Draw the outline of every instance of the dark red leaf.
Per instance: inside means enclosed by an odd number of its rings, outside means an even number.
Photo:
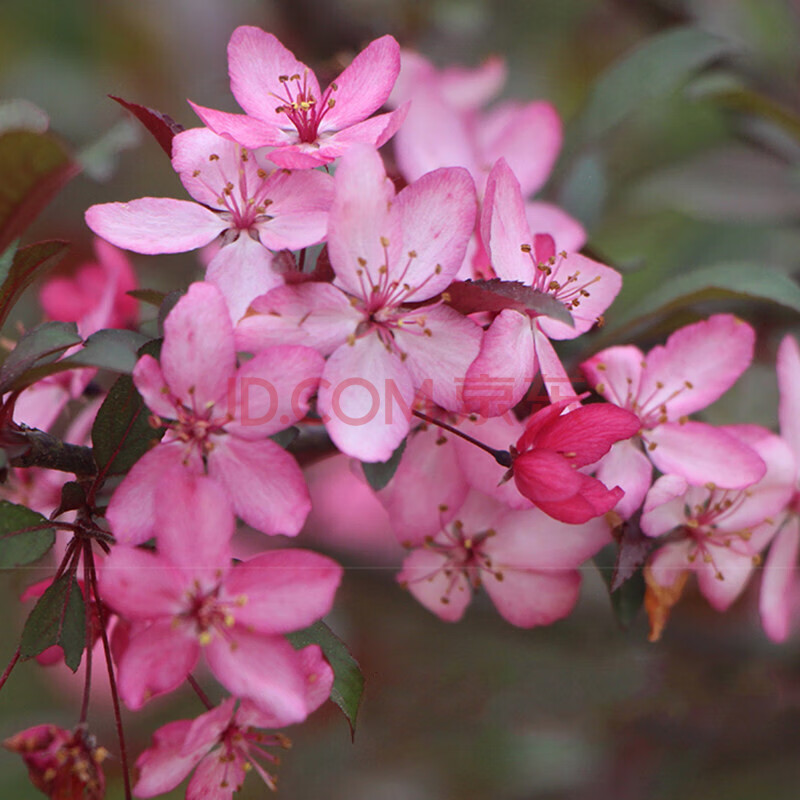
[[[614,592],[630,579],[645,562],[654,544],[654,540],[642,533],[639,523],[639,513],[629,520],[621,522],[615,533],[617,540],[618,548],[617,557],[609,589]]]
[[[154,137],[170,159],[172,155],[172,140],[176,134],[184,130],[183,126],[176,122],[169,116],[160,112],[142,105],[127,101],[117,96],[109,95],[110,98],[121,105],[136,116],[145,127]]]

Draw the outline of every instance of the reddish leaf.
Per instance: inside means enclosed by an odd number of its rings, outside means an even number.
[[[26,130],[13,130],[0,135],[0,252],[4,251],[27,227],[65,183],[80,171],[80,167],[72,159],[65,147],[53,135]]]
[[[654,544],[654,540],[642,533],[639,523],[640,514],[636,514],[630,520],[621,521],[615,532],[618,547],[617,556],[609,588],[613,592],[617,590],[637,572],[645,562]]]
[[[469,314],[482,311],[499,312],[505,309],[514,309],[522,312],[531,311],[539,315],[547,316],[570,325],[574,325],[571,315],[564,305],[553,296],[533,289],[520,282],[504,281],[496,278],[491,280],[457,281],[451,284],[444,294],[453,308],[464,314]]]
[[[17,251],[7,275],[0,286],[0,327],[4,323],[10,311],[23,291],[35,278],[55,265],[64,253],[68,243],[60,240],[49,240],[30,245]]]
[[[283,267],[276,270],[284,273],[284,279],[287,284],[296,284],[308,282],[333,282],[335,275],[328,254],[327,246],[324,246],[318,255],[314,269],[310,272],[302,272],[297,267],[293,255],[290,251],[284,250],[276,254],[276,258],[284,257]]]
[[[137,118],[154,137],[170,159],[172,155],[172,140],[176,134],[184,130],[183,126],[176,122],[169,116],[160,112],[142,105],[127,101],[117,96],[109,95],[110,98],[121,105],[137,117]]]

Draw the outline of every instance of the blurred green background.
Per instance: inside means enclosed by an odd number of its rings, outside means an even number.
[[[235,26],[254,23],[274,33],[301,58],[329,77],[368,40],[387,32],[438,62],[475,65],[490,54],[503,54],[510,65],[506,97],[553,100],[566,122],[567,146],[544,195],[563,205],[587,225],[591,252],[626,273],[626,288],[607,316],[607,329],[581,342],[582,349],[635,339],[646,348],[678,325],[714,310],[734,310],[758,328],[756,363],[734,390],[705,414],[710,421],[776,423],[774,356],[778,340],[798,322],[784,278],[800,269],[800,103],[800,4],[787,0],[221,0],[5,0],[0,31],[0,97],[26,97],[49,112],[52,129],[78,150],[95,145],[96,178],[79,176],[57,197],[25,239],[63,237],[73,242],[72,264],[91,253],[82,213],[89,204],[149,195],[182,196],[181,188],[158,146],[105,95],[114,94],[166,112],[187,127],[197,124],[185,100],[235,111],[227,80],[225,46]],[[372,568],[372,561],[333,550],[349,568],[332,624],[352,647],[366,673],[367,690],[355,744],[335,707],[326,708],[291,734],[294,744],[279,770],[279,796],[296,800],[663,800],[795,799],[800,793],[800,648],[796,637],[783,647],[771,646],[757,625],[756,582],[728,614],[719,616],[691,591],[675,611],[662,642],[648,645],[642,616],[625,632],[616,624],[598,571],[587,565],[582,600],[570,619],[545,630],[519,631],[506,624],[487,603],[477,602],[458,626],[442,624],[397,588],[390,568]],[[612,101],[636,100],[615,126],[587,135],[587,116],[598,82],[627,52],[671,27],[693,24],[723,40],[722,52],[680,78],[683,53],[672,59],[680,79],[647,100],[647,72],[627,76]],[[33,665],[17,670],[0,697],[0,738],[44,720],[72,725],[81,697]],[[716,291],[664,308],[673,281],[732,264],[749,279],[750,291]],[[144,286],[173,290],[201,273],[191,256],[133,257]],[[158,721],[200,713],[199,703],[186,696],[127,717],[131,751],[140,752]],[[16,574],[4,576],[0,589],[10,627],[0,641],[0,658],[11,656],[22,621],[15,599],[30,579]],[[0,750],[0,798],[37,798],[18,758]],[[113,727],[100,705],[90,717],[100,740],[114,753]],[[251,775],[242,798],[265,797],[269,792]],[[122,797],[116,762],[111,761],[109,798]],[[779,303],[754,299],[760,285],[778,296]],[[35,294],[30,292],[22,312],[35,317]]]

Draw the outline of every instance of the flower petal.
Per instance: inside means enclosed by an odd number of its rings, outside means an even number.
[[[637,440],[627,440],[614,444],[606,455],[598,462],[594,474],[605,486],[618,486],[626,493],[614,509],[625,519],[629,519],[642,504],[652,481],[652,464],[642,451]]]
[[[530,571],[510,568],[501,571],[502,579],[498,579],[497,574],[488,572],[484,576],[483,585],[502,617],[515,626],[526,628],[550,624],[567,616],[574,607],[578,599],[581,579],[577,571],[560,572]]]
[[[197,203],[169,198],[146,197],[124,203],[120,202],[94,205],[87,210],[85,216],[86,223],[93,232],[118,247],[144,254],[177,253],[190,251],[207,245],[228,227],[227,223],[216,213]]]
[[[781,342],[778,352],[777,363],[777,370],[780,399],[778,412],[779,416],[781,435],[788,443],[800,463],[800,349],[795,339],[788,334]]]
[[[336,591],[342,576],[342,568],[329,558],[307,550],[293,549],[271,551],[238,564],[229,574],[224,584],[222,596],[235,600],[239,606],[234,613],[237,624],[246,626],[248,630],[269,634],[281,634],[306,628],[330,612]]]
[[[446,622],[456,622],[461,619],[472,597],[472,592],[469,582],[462,570],[444,569],[449,561],[445,555],[428,549],[415,549],[404,560],[403,567],[396,580],[405,588],[425,607]]]
[[[555,205],[539,201],[527,201],[525,205],[525,212],[530,230],[533,235],[542,234],[548,234],[554,238],[556,251],[577,252],[583,247],[587,239],[586,231],[580,222]]]
[[[797,562],[800,549],[800,529],[797,516],[793,514],[772,542],[763,573],[759,605],[762,625],[769,638],[776,642],[784,642],[789,634],[793,601],[797,586]]]
[[[208,457],[208,471],[227,491],[235,512],[244,522],[263,533],[293,536],[299,532],[310,510],[310,500],[303,475],[294,458],[283,449],[268,439],[249,441],[230,435],[218,437],[213,450]]]
[[[164,341],[161,352],[161,366],[167,383],[172,391],[186,406],[202,411],[225,398],[236,364],[232,323],[225,299],[218,289],[210,283],[194,283],[168,314],[164,323]]]

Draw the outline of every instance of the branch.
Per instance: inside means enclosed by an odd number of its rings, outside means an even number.
[[[0,439],[0,444],[7,452],[9,463],[15,467],[37,467],[56,470],[82,476],[90,476],[95,474],[97,470],[91,448],[67,443],[48,433],[35,429],[22,427],[18,429],[4,431]]]

